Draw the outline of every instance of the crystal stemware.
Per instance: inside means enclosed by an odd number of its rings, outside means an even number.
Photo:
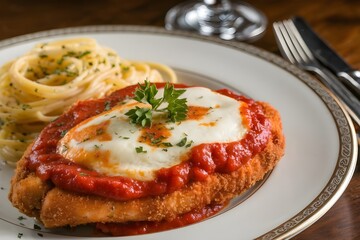
[[[169,30],[188,30],[197,32],[200,34],[209,36],[214,35],[226,40],[230,40],[235,39],[241,41],[250,41],[255,40],[262,35],[266,28],[267,20],[264,14],[247,3],[239,1],[217,0],[199,0],[197,1],[188,1],[177,5],[168,11],[165,20],[165,27]]]

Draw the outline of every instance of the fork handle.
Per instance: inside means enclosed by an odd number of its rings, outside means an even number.
[[[353,90],[353,91],[359,99],[360,97],[360,71],[356,70],[354,70],[356,71],[340,72],[337,74],[342,81],[343,79],[344,84],[346,84],[349,88]]]
[[[318,68],[312,70],[315,72],[320,78],[320,79],[325,86],[329,88],[342,103],[344,107],[355,122],[359,125],[360,125],[360,100],[354,96],[354,94],[345,87],[331,72],[326,69]]]

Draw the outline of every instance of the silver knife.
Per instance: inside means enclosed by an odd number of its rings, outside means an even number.
[[[293,17],[292,20],[306,44],[320,62],[334,72],[345,85],[354,92],[359,99],[360,97],[360,71],[354,69],[347,63],[325,42],[321,39],[301,17]]]

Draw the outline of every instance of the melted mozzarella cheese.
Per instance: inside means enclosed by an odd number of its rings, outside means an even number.
[[[157,115],[153,116],[153,127],[149,129],[140,127],[130,123],[125,113],[136,106],[142,107],[145,105],[132,100],[126,101],[123,105],[114,107],[111,110],[95,116],[79,124],[68,131],[58,144],[58,152],[70,160],[88,168],[109,176],[122,176],[140,180],[153,180],[156,170],[163,168],[168,168],[178,164],[187,159],[192,147],[203,143],[226,142],[239,141],[248,130],[243,125],[240,110],[241,104],[245,104],[202,87],[190,87],[180,98],[186,98],[189,107],[188,118],[178,123],[156,121]],[[162,96],[164,90],[159,88],[158,97]]]

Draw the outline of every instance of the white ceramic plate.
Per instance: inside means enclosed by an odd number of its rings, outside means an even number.
[[[255,99],[268,102],[278,109],[282,117],[284,130],[286,137],[286,152],[284,157],[264,182],[246,196],[235,202],[230,208],[218,215],[202,222],[181,228],[157,233],[118,239],[155,239],[160,240],[175,239],[262,239],[285,238],[295,235],[316,221],[332,206],[344,191],[350,180],[355,167],[357,152],[354,129],[347,115],[332,96],[315,80],[305,73],[272,54],[244,44],[230,42],[178,32],[170,32],[157,28],[126,26],[91,26],[93,27],[71,28],[42,32],[18,37],[0,42],[0,65],[26,52],[36,43],[57,39],[84,36],[96,38],[100,44],[113,48],[124,58],[164,63],[176,69],[180,80],[187,83],[206,85],[213,88],[226,87],[245,94]],[[52,238],[60,239],[81,236],[82,229],[76,231],[65,229],[54,231],[47,230],[34,220],[19,213],[7,200],[10,178],[14,169],[2,163],[0,174],[0,235],[6,239],[27,239]]]

